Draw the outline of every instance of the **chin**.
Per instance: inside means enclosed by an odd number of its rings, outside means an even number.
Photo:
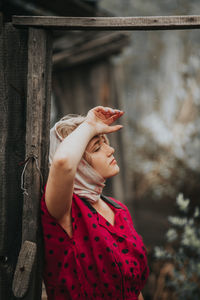
[[[105,179],[110,178],[117,175],[119,173],[120,169],[118,165],[116,165],[116,169],[114,170],[113,171],[113,172],[106,176],[104,176]]]

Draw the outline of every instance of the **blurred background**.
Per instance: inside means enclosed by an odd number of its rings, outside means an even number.
[[[140,31],[135,32],[109,31],[102,32],[88,31],[83,32],[77,31],[54,31],[52,97],[51,125],[67,113],[86,114],[89,109],[97,105],[102,105],[121,109],[126,112],[120,121],[124,126],[122,131],[110,135],[111,143],[116,149],[116,156],[121,169],[120,174],[108,181],[104,192],[108,195],[112,195],[127,205],[131,213],[136,229],[142,236],[148,250],[151,273],[144,293],[145,299],[179,299],[165,285],[164,281],[165,275],[169,275],[171,267],[167,265],[159,264],[154,254],[155,246],[165,246],[167,242],[166,233],[169,228],[168,216],[178,214],[176,203],[177,196],[181,193],[190,200],[190,204],[192,208],[199,205],[200,145],[200,38],[199,30],[178,30],[176,31]],[[8,0],[5,5],[8,19],[13,14],[73,16],[115,16],[186,15],[200,15],[200,5],[198,0],[170,0],[162,1],[116,0],[44,1]],[[180,299],[199,299],[191,295]]]

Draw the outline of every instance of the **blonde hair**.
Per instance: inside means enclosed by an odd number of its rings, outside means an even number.
[[[60,119],[55,128],[56,132],[61,139],[63,139],[66,137],[73,131],[82,123],[85,121],[86,117],[81,115],[71,114],[69,114]]]

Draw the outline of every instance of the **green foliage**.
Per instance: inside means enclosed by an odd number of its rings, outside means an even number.
[[[160,260],[165,260],[172,262],[174,267],[172,276],[166,279],[166,285],[174,289],[177,295],[178,299],[183,299],[200,300],[200,210],[197,205],[193,210],[190,206],[190,200],[184,198],[182,194],[179,194],[176,200],[177,205],[179,210],[180,216],[169,216],[168,220],[171,226],[166,234],[167,244],[165,248],[161,247],[155,247],[155,257]]]

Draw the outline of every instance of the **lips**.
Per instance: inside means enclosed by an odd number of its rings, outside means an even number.
[[[110,164],[114,164],[117,163],[114,157],[111,162],[110,163]]]

